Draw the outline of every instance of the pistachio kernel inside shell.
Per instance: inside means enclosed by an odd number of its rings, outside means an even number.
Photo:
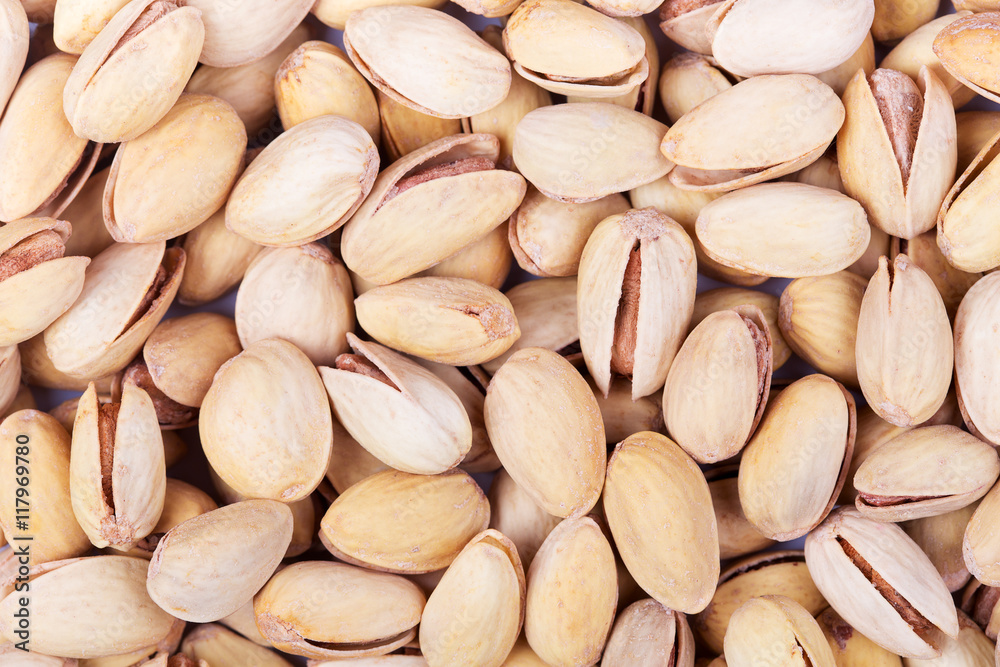
[[[923,97],[916,83],[904,73],[888,69],[878,69],[869,78],[869,84],[875,99],[901,174],[904,189],[908,182],[919,128],[923,112]]]
[[[158,422],[162,426],[177,426],[190,423],[195,420],[199,412],[197,408],[184,405],[170,398],[157,387],[147,366],[143,359],[139,358],[130,365],[124,372],[122,379],[122,384],[131,383],[146,392],[153,404]]]
[[[62,258],[65,253],[65,245],[58,233],[52,230],[44,230],[28,237],[16,244],[0,256],[0,281],[47,261]]]
[[[995,608],[1000,599],[1000,588],[983,585],[980,585],[974,592],[970,601],[965,607],[965,610],[981,628],[987,628],[990,623]]]
[[[416,186],[436,179],[457,176],[462,174],[495,169],[495,163],[487,157],[470,157],[418,170],[396,182],[379,204],[379,208],[400,194]]]
[[[98,405],[98,430],[102,491],[105,503],[110,510],[110,514],[114,515],[115,509],[112,480],[114,457],[114,449],[118,417],[121,405],[117,402]]]
[[[873,507],[881,507],[896,506],[913,502],[917,502],[945,497],[947,496],[897,496],[873,494],[859,492],[859,496],[866,505]]]
[[[172,0],[156,0],[146,8],[126,31],[108,54],[108,60],[116,52],[155,22],[170,12],[180,8],[180,5]]]
[[[126,326],[125,330],[129,329],[145,315],[149,311],[160,296],[160,292],[167,280],[166,270],[162,264],[157,269],[153,282],[147,291],[135,313]]]
[[[367,359],[359,355],[346,353],[338,356],[335,360],[335,368],[337,369],[359,374],[375,379],[398,391],[398,388],[377,366]]]
[[[668,21],[690,12],[718,3],[720,0],[668,0],[662,5],[661,16],[661,21]]]

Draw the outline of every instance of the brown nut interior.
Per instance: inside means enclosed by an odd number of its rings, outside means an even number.
[[[35,233],[20,241],[0,256],[0,281],[47,261],[62,258],[65,253],[65,244],[61,236],[53,230],[49,229]]]
[[[877,69],[869,78],[869,84],[874,96],[900,170],[904,189],[907,185],[911,169],[918,132],[923,113],[923,97],[916,83],[904,73],[888,69]]]

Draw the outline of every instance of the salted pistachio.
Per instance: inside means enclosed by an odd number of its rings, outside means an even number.
[[[639,664],[659,664],[668,667],[693,667],[695,650],[694,638],[685,615],[665,607],[660,603],[649,598],[633,603],[618,614],[607,642],[601,663],[602,667],[628,667]]]
[[[458,119],[445,119],[423,113],[402,104],[380,90],[376,90],[380,119],[383,146],[389,158],[395,161],[412,152],[435,141],[461,133],[463,129],[462,121]]]
[[[858,323],[856,354],[859,384],[867,401],[874,411],[884,419],[900,426],[917,425],[929,419],[942,404],[950,386],[953,366],[953,345],[951,327],[941,296],[930,277],[903,254],[895,255],[891,268],[886,257],[880,258],[879,270],[870,281],[863,298]]]
[[[320,367],[320,373],[337,421],[370,453],[395,469],[417,474],[437,474],[456,467],[470,450],[472,442],[472,426],[465,408],[457,395],[443,380],[402,355],[376,343],[365,342],[348,332],[347,339],[354,352],[340,355],[333,367]]]
[[[240,342],[244,347],[267,338],[280,338],[296,345],[316,365],[332,365],[338,356],[348,351],[346,335],[355,326],[353,292],[347,271],[324,244],[315,242],[295,247],[269,248],[258,254],[248,267],[237,293],[235,309],[235,322]]]
[[[180,248],[166,248],[163,241],[144,244],[115,244],[99,254],[86,269],[81,294],[66,312],[46,328],[42,336],[46,352],[56,370],[74,378],[94,380],[108,376],[124,368],[137,354],[148,336],[162,319],[173,300],[184,272],[185,254]]]
[[[842,96],[848,84],[859,69],[863,69],[867,74],[871,74],[876,66],[874,40],[869,32],[858,48],[847,60],[836,66],[815,76],[831,87],[838,96]]]
[[[268,580],[284,555],[292,536],[292,512],[284,503],[263,499],[238,502],[196,516],[175,526],[160,539],[149,565],[147,587],[150,596],[157,605],[176,617],[193,622],[210,622],[228,616],[250,600]]]
[[[859,48],[869,33],[875,11],[872,2],[865,0],[822,0],[805,4],[792,0],[727,0],[709,20],[705,30],[711,38],[713,57],[721,67],[737,76],[748,77],[765,74],[785,74],[792,73],[819,74],[844,62]]]
[[[557,353],[538,347],[523,348],[511,356],[495,374],[487,390],[484,413],[488,433],[497,455],[512,478],[548,513],[563,517],[581,517],[593,508],[600,496],[606,464],[606,440],[599,407],[589,387],[578,371]]]
[[[823,153],[844,122],[844,106],[830,87],[811,75],[801,74],[755,76],[713,96],[680,118],[664,136],[660,146],[661,153],[678,166],[671,173],[671,181],[678,187],[718,192],[736,189],[791,173],[814,161]]]
[[[836,667],[832,651],[813,615],[794,600],[780,595],[766,595],[748,600],[733,613],[731,623],[725,637],[725,653],[727,665],[734,667],[749,667],[760,664],[789,665],[809,665],[817,667]]]
[[[0,526],[7,541],[12,544],[20,537],[30,537],[30,556],[32,565],[85,555],[91,547],[87,534],[80,526],[73,512],[70,489],[70,463],[71,441],[69,435],[54,418],[42,412],[30,409],[13,413],[0,423],[0,461],[4,466],[0,475],[0,490],[4,494],[0,503]],[[18,455],[29,460],[31,513],[27,527],[19,527],[16,501],[17,487],[18,467],[24,463],[17,460]],[[27,446],[30,450],[18,452],[20,446]]]
[[[398,575],[369,571],[348,564],[317,561],[302,561],[278,571],[254,598],[254,612],[257,626],[270,644],[282,651],[315,659],[330,659],[375,656],[388,653],[404,645],[414,638],[424,605],[424,595],[415,584]]]
[[[18,0],[5,0],[0,6],[0,24],[3,36],[0,40],[0,114],[5,107],[26,63],[29,51],[29,34],[30,28],[24,5]]]
[[[540,547],[550,532],[560,523],[561,519],[544,511],[513,479],[505,469],[501,468],[497,473],[490,486],[488,497],[491,510],[490,527],[507,537],[516,547],[517,554],[524,567],[529,567]]]
[[[957,269],[968,272],[990,271],[1000,265],[1000,241],[995,234],[988,215],[990,193],[995,190],[1000,168],[1000,132],[989,139],[965,170],[959,176],[943,201],[937,216],[937,243],[947,262]]]
[[[911,238],[932,228],[939,208],[952,184],[957,159],[954,109],[948,90],[931,69],[923,66],[916,81],[900,71],[879,68],[869,76],[859,70],[844,93],[844,105],[847,110],[847,118],[837,137],[838,161],[846,192],[864,205],[871,222],[893,236]]]
[[[166,481],[162,511],[157,522],[149,534],[137,542],[133,548],[125,554],[150,560],[159,542],[169,530],[187,520],[218,508],[217,503],[204,491],[186,482],[168,477]]]
[[[221,366],[203,400],[199,422],[199,431],[204,452],[211,466],[226,483],[245,496],[293,502],[309,495],[322,480],[330,458],[332,434],[330,406],[319,373],[305,354],[291,343],[278,339],[266,339],[254,343]]]
[[[807,564],[816,585],[830,604],[846,622],[880,646],[903,657],[927,659],[939,656],[944,636],[956,637],[959,630],[955,606],[948,590],[931,561],[899,526],[867,520],[853,508],[840,507],[806,538],[805,551]]]
[[[580,261],[578,296],[578,322],[581,348],[588,368],[599,388],[607,394],[613,374],[631,378],[635,400],[661,388],[686,331],[693,307],[696,284],[696,261],[692,241],[677,222],[649,207],[611,216],[600,222],[588,240]]]
[[[609,461],[603,497],[605,515],[622,559],[631,574],[646,593],[668,608],[685,613],[697,613],[706,607],[714,594],[719,572],[719,560],[712,555],[719,551],[718,532],[708,485],[695,462],[675,443],[661,434],[646,432],[630,436],[616,447]]]
[[[197,227],[186,234],[180,244],[188,259],[188,264],[177,295],[178,300],[182,305],[193,306],[203,305],[224,295],[241,281],[249,265],[263,247],[229,230],[225,222],[225,208],[223,207]]]
[[[564,519],[548,536],[533,560],[527,574],[527,591],[524,622],[525,635],[530,646],[546,663],[555,667],[595,664],[600,656],[613,623],[618,595],[614,572],[614,555],[607,539],[595,519],[585,517]]]
[[[962,299],[968,291],[983,275],[978,272],[965,272],[951,265],[938,246],[936,233],[932,230],[908,240],[892,237],[889,257],[902,253],[909,257],[912,262],[923,270],[934,283],[942,297],[950,320],[954,320],[957,310]]]
[[[962,508],[938,515],[917,519],[903,523],[902,527],[934,564],[949,590],[953,592],[960,591],[968,582],[971,576],[963,558],[963,541],[967,526],[979,503],[975,502]]]
[[[688,334],[671,365],[663,392],[663,412],[666,428],[673,439],[698,463],[713,463],[736,456],[748,441],[759,423],[768,399],[772,369],[772,347],[768,327],[760,310],[752,304],[710,314]]]
[[[721,573],[716,591],[709,605],[692,620],[692,625],[700,638],[713,652],[723,652],[724,640],[734,613],[748,600],[758,597],[780,595],[796,602],[812,615],[819,613],[828,604],[813,582],[802,551],[771,551],[747,557],[733,564]]]
[[[622,194],[613,194],[593,201],[581,203],[563,202],[549,198],[531,185],[520,205],[511,216],[509,230],[510,246],[519,265],[529,273],[542,277],[558,277],[573,276],[577,274],[581,256],[587,241],[598,224],[610,216],[624,213],[630,209],[628,200]]]
[[[826,376],[816,374],[800,379],[781,391],[767,406],[756,432],[744,450],[739,472],[739,493],[741,504],[748,520],[765,536],[780,541],[795,539],[814,529],[830,512],[840,493],[851,461],[856,431],[856,411],[853,397],[841,384]]]
[[[340,423],[335,416],[333,422],[333,445],[330,461],[326,473],[326,478],[334,488],[337,493],[341,494],[352,485],[378,472],[389,469],[387,465],[365,449]]]
[[[720,68],[715,67],[706,57],[696,53],[685,52],[675,55],[664,65],[660,74],[658,89],[660,97],[671,123],[675,123],[684,115],[705,101],[726,90],[730,89],[733,85]]]
[[[955,172],[960,175],[970,166],[978,153],[987,145],[1000,129],[1000,111],[966,111],[956,114],[958,163]]]
[[[815,618],[827,640],[833,653],[835,664],[839,667],[904,667],[900,657],[878,645],[856,630],[849,624],[832,608],[828,608]]]
[[[403,5],[399,6],[369,6],[354,13],[347,20],[344,35],[345,51],[363,76],[377,88],[398,102],[420,112],[445,118],[462,118],[486,111],[503,101],[510,89],[511,67],[506,58],[457,19],[435,9]],[[419,78],[411,76],[415,70],[422,72]]]
[[[587,202],[649,183],[667,174],[674,165],[655,148],[667,130],[666,126],[644,114],[609,103],[588,102],[540,107],[523,116],[516,129],[513,146],[514,164],[530,183],[546,196],[565,202]]]
[[[662,409],[663,397],[660,391],[636,400],[632,400],[632,383],[626,378],[619,376],[612,380],[607,396],[597,387],[592,378],[588,378],[588,383],[597,400],[605,427],[606,439],[609,445],[614,445],[635,433],[645,431],[664,432],[664,422]]]
[[[857,366],[855,356],[858,321],[862,300],[867,284],[864,278],[848,271],[842,271],[828,275],[799,278],[790,282],[782,293],[779,308],[779,325],[784,339],[797,355],[819,371],[852,387],[858,387]]]
[[[660,28],[669,39],[688,50],[705,55],[712,55],[712,40],[706,29],[708,22],[723,4],[722,0],[664,0],[659,11]]]
[[[846,268],[860,258],[869,244],[870,230],[864,210],[857,201],[836,191],[799,183],[765,183],[731,192],[709,203],[700,211],[696,227],[697,236],[708,256],[723,264],[756,274],[793,278],[826,275]]]
[[[740,503],[738,491],[738,463],[711,468],[705,474],[708,484],[718,528],[720,551],[720,560],[724,561],[729,559],[743,556],[763,550],[776,542],[760,534],[747,519]]]
[[[931,21],[937,14],[939,4],[938,0],[875,0],[875,12],[871,28],[872,33],[875,39],[880,42],[893,42],[910,34],[915,30]]]
[[[205,33],[201,9],[167,0],[132,0],[117,12],[84,49],[66,83],[63,97],[65,114],[77,135],[97,142],[112,143],[134,139],[154,126],[174,105],[195,68],[202,49]]]
[[[1000,441],[1000,411],[997,407],[993,373],[983,371],[991,366],[996,354],[994,343],[997,336],[997,323],[1000,319],[1000,310],[997,306],[997,295],[1000,290],[1000,274],[991,273],[971,287],[961,302],[955,318],[955,373],[959,406],[966,425],[973,434],[996,446]]]
[[[490,507],[485,495],[471,476],[459,469],[432,476],[415,475],[394,470],[387,470],[371,476],[351,486],[333,502],[321,521],[320,538],[326,548],[338,559],[378,571],[412,574],[431,572],[448,566],[472,538],[489,527]]]
[[[524,0],[510,16],[503,34],[505,50],[512,61],[516,72],[529,81],[553,93],[596,99],[617,97],[630,92],[645,81],[650,73],[645,44],[641,34],[627,24],[599,12],[606,3],[599,1],[597,10],[569,0]]]
[[[63,92],[77,59],[67,54],[53,54],[30,67],[21,77],[11,95],[0,125],[0,168],[6,175],[0,188],[0,220],[7,222],[28,216],[59,216],[78,193],[94,169],[102,147],[75,134],[63,111]]]
[[[996,57],[995,48],[995,40],[1000,28],[1000,14],[995,7],[989,11],[966,15],[950,23],[939,31],[933,42],[933,51],[949,74],[966,87],[994,102],[1000,101],[1000,81],[993,65]]]
[[[277,653],[244,638],[217,624],[205,624],[197,627],[185,637],[182,646],[183,655],[193,662],[189,665],[180,665],[176,667],[238,667],[251,664],[260,667],[292,667],[292,663],[286,660]]]
[[[72,231],[69,223],[51,218],[27,218],[8,223],[0,228],[0,347],[15,346],[40,333],[73,305],[83,289],[85,272],[91,260],[85,257],[65,257],[66,245]],[[0,408],[5,406],[5,399],[0,396]]]
[[[53,40],[59,50],[69,54],[81,54],[120,9],[128,4],[128,0],[101,0],[97,2],[85,2],[81,0],[63,0],[56,2],[52,18],[53,28]]]
[[[378,172],[379,162],[377,149],[368,133],[361,125],[340,116],[324,115],[299,124],[283,133],[253,160],[236,183],[226,205],[225,220],[228,229],[256,243],[278,246],[300,245],[326,235],[338,228],[356,211],[371,190]]]
[[[922,66],[927,66],[940,80],[951,95],[954,107],[959,108],[976,97],[975,91],[965,86],[947,71],[933,50],[934,41],[941,30],[955,21],[967,16],[969,12],[959,11],[954,14],[948,14],[925,23],[910,33],[883,58],[880,64],[882,68],[896,70],[902,72],[917,81]]]
[[[218,3],[207,0],[186,0],[187,5],[201,11],[202,20],[204,24],[204,44],[199,57],[201,63],[215,67],[233,67],[255,62],[275,50],[307,15],[312,5],[311,0],[282,0],[278,2],[262,0],[256,2]]]
[[[351,63],[344,52],[335,46],[322,41],[308,41],[300,45],[285,58],[274,77],[274,96],[282,123],[286,129],[317,116],[328,114],[344,116],[362,125],[377,144],[380,137],[379,111],[375,96],[368,84]]]
[[[92,258],[113,244],[114,240],[104,224],[103,211],[103,195],[110,172],[110,165],[90,176],[80,189],[76,197],[70,202],[60,217],[72,224],[72,235],[66,243],[66,254],[73,256],[84,256]]]

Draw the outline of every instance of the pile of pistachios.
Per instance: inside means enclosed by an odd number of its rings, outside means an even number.
[[[0,546],[0,664],[4,667],[724,667],[1000,667],[1000,149],[1000,72],[1000,0],[454,0],[189,0],[0,0]]]

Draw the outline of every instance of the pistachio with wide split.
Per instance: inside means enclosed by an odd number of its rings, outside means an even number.
[[[749,600],[736,610],[725,638],[725,654],[727,665],[734,667],[750,667],[760,664],[802,664],[817,667],[836,667],[833,653],[812,614],[792,599],[778,595],[767,595]]]
[[[962,300],[955,318],[955,375],[959,406],[966,425],[972,433],[995,446],[1000,445],[1000,406],[997,402],[996,375],[986,370],[992,368],[997,358],[996,342],[1000,336],[1000,304],[997,299],[1000,292],[1000,274],[991,273],[975,284]]]

